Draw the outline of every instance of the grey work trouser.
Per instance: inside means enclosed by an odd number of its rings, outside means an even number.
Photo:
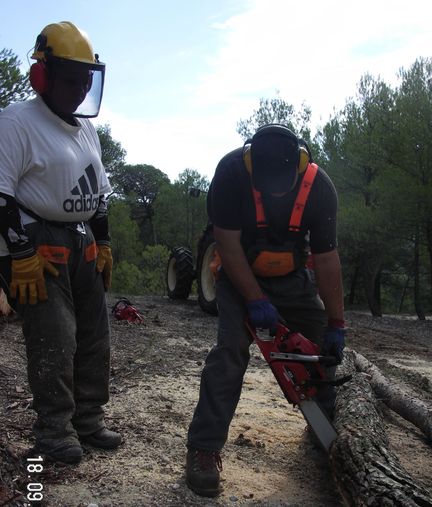
[[[110,340],[109,324],[102,275],[96,272],[95,245],[91,229],[87,225],[85,235],[73,229],[37,223],[26,225],[26,231],[36,248],[44,245],[62,247],[54,254],[53,263],[60,273],[57,278],[45,272],[48,300],[32,305],[18,305],[18,310],[23,322],[23,333],[25,338],[28,364],[28,378],[33,397],[33,407],[38,415],[34,425],[34,433],[37,441],[53,445],[59,440],[75,441],[77,436],[90,434],[105,426],[102,405],[108,402],[109,394]]]
[[[226,277],[222,275],[216,284],[216,291],[219,313],[217,342],[208,355],[202,372],[199,398],[188,433],[187,447],[206,450],[221,450],[226,441],[230,424],[240,398],[244,375],[250,358],[249,347],[251,343],[251,337],[244,324],[247,316],[244,301]],[[326,322],[326,315],[321,301],[306,269],[299,269],[285,277],[259,278],[259,284],[286,321],[291,330],[300,332],[315,343],[320,344]],[[334,388],[328,386],[320,389],[317,399],[330,414],[334,403]],[[334,376],[334,367],[328,374]]]

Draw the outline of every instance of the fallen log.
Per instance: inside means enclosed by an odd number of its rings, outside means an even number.
[[[400,463],[397,457],[390,449],[384,423],[377,407],[378,403],[364,373],[355,371],[354,352],[346,351],[344,362],[339,368],[338,375],[352,374],[354,379],[338,388],[334,423],[338,433],[338,437],[333,444],[330,453],[330,466],[334,480],[346,505],[352,507],[398,506],[403,507],[419,506],[432,507],[432,493],[416,483]]]
[[[414,398],[397,385],[393,384],[382,374],[378,368],[359,353],[353,351],[354,357],[354,362],[356,369],[368,374],[370,377],[369,381],[376,396],[386,404],[391,409],[402,417],[410,422],[420,429],[432,443],[432,407],[421,400]]]

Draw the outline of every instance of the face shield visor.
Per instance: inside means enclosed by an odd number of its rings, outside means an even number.
[[[50,98],[55,104],[57,111],[72,115],[76,117],[91,118],[96,117],[99,113],[103,92],[104,85],[105,67],[105,63],[87,63],[59,58],[52,58],[49,65],[52,83],[53,83],[50,94]]]

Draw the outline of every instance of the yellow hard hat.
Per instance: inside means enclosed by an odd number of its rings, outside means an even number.
[[[72,23],[67,21],[47,25],[38,36],[35,45],[34,52],[30,58],[43,61],[45,61],[51,56],[68,60],[90,64],[98,63],[98,57],[94,54],[92,46],[87,34]]]

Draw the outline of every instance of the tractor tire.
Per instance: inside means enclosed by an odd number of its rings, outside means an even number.
[[[187,248],[183,247],[176,247],[171,252],[168,262],[166,276],[167,294],[170,299],[188,299],[194,277],[193,259],[191,251]]]
[[[210,224],[205,230],[199,242],[198,246],[197,267],[196,271],[198,292],[198,302],[202,310],[212,315],[218,315],[217,305],[216,301],[215,282],[213,274],[210,268],[210,263],[213,258],[215,250],[215,243],[213,233],[213,228]]]

